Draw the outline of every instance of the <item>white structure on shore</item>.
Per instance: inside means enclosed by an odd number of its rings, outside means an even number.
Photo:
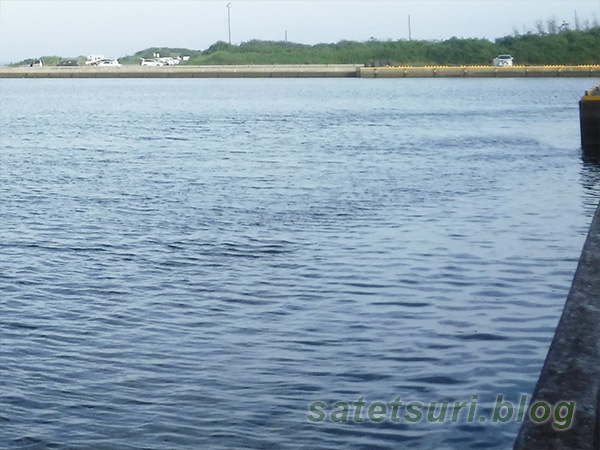
[[[105,57],[104,55],[89,55],[86,60],[85,63],[87,65],[95,65],[100,61],[106,58]]]
[[[95,66],[106,66],[117,67],[121,66],[117,58],[107,58],[103,55],[89,55],[86,60],[85,64]]]

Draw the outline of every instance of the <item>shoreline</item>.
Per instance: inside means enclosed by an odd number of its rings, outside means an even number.
[[[600,77],[600,65],[570,66],[520,66],[504,67],[482,66],[433,66],[415,67],[411,66],[389,67],[365,67],[361,65],[272,65],[210,66],[182,66],[148,67],[123,65],[119,67],[91,67],[87,66],[65,67],[30,67],[0,68],[0,78],[461,78],[556,77]]]

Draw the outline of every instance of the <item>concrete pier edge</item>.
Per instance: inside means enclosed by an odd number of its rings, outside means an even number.
[[[532,78],[549,77],[553,78],[566,77],[600,77],[600,65],[583,65],[581,66],[519,66],[503,67],[481,66],[431,66],[415,67],[411,66],[397,67],[361,67],[358,74],[362,78],[522,78],[527,77]]]
[[[560,401],[575,402],[575,410],[570,428],[563,430],[555,428],[554,411],[548,421],[540,424],[531,421],[527,414],[514,445],[514,450],[540,450],[563,449],[596,450],[600,448],[600,417],[599,413],[600,401],[600,204],[596,210],[561,317],[531,400],[530,405],[540,401],[545,402],[553,408]]]
[[[410,66],[392,67],[366,67],[354,64],[338,65],[310,65],[251,65],[229,66],[188,66],[146,67],[131,65],[126,65],[119,67],[93,67],[89,66],[67,67],[10,67],[0,68],[0,78],[316,78],[339,77],[364,78],[477,78],[483,77],[492,78],[517,77],[600,77],[600,65],[564,66],[521,66],[503,67],[481,66],[434,66],[414,67]]]

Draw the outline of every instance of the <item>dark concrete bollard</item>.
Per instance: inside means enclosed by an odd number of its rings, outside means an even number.
[[[600,84],[593,89],[587,92],[581,99],[579,103],[580,111],[581,141],[582,148],[587,155],[595,157],[600,157]]]

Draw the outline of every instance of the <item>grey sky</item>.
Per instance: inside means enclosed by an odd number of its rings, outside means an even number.
[[[560,23],[565,21],[573,25],[575,12],[581,22],[600,20],[600,0],[332,0],[262,0],[231,0],[232,42],[237,43],[253,39],[283,40],[287,30],[289,40],[302,43],[337,42],[341,40],[404,39],[408,37],[408,14],[411,18],[412,39],[447,39],[453,36],[495,39],[517,30],[535,29],[535,21],[554,18]],[[111,1],[89,0],[0,0],[0,61],[8,62],[47,55],[72,56],[96,54],[119,57],[153,46],[184,47],[203,50],[218,40],[228,41],[226,1],[190,0],[115,0]]]

